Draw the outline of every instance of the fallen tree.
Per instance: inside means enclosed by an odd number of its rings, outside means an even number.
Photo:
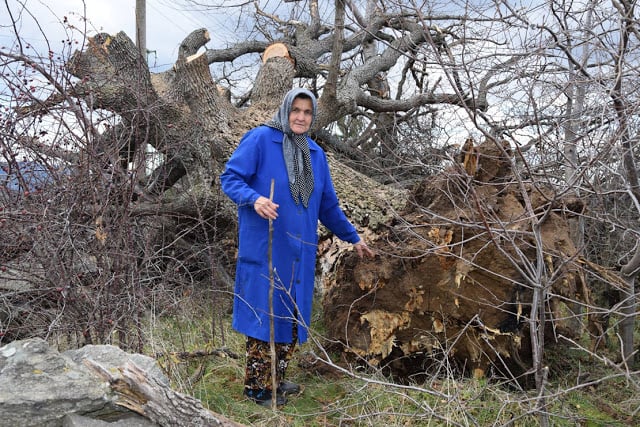
[[[209,65],[225,55],[223,51],[201,50],[211,38],[206,30],[196,30],[185,39],[173,68],[153,75],[134,44],[124,33],[94,35],[84,50],[75,52],[65,67],[74,79],[70,89],[20,109],[18,118],[41,117],[62,104],[83,130],[79,155],[26,140],[24,148],[66,161],[64,178],[21,201],[20,208],[4,210],[3,216],[27,229],[21,239],[5,240],[4,261],[13,272],[36,270],[39,274],[21,287],[5,297],[10,303],[2,333],[11,339],[20,338],[20,328],[35,327],[22,316],[23,307],[39,313],[37,335],[61,323],[59,306],[76,318],[77,345],[105,341],[118,331],[120,345],[143,347],[138,325],[156,284],[204,283],[228,291],[235,247],[235,207],[220,193],[217,180],[222,167],[245,131],[268,120],[296,79],[325,73],[314,61],[329,54],[335,59],[367,38],[368,28],[348,39],[326,43],[317,27],[298,27],[297,44],[290,40],[265,55],[250,92],[240,105],[233,104],[227,90],[213,79]],[[349,352],[371,363],[395,366],[397,371],[413,372],[424,358],[450,357],[479,376],[491,365],[527,370],[530,353],[537,350],[535,339],[556,340],[561,334],[571,337],[581,329],[563,327],[566,318],[579,321],[575,305],[588,304],[589,296],[578,263],[577,251],[569,237],[568,217],[582,210],[581,202],[512,170],[513,154],[505,144],[488,138],[481,146],[465,145],[457,162],[441,173],[426,178],[410,191],[400,185],[386,185],[358,171],[342,160],[359,149],[335,145],[335,136],[321,132],[322,128],[362,108],[376,108],[382,113],[441,103],[485,110],[487,86],[477,94],[478,100],[432,91],[404,100],[388,99],[388,92],[371,89],[382,73],[413,46],[429,42],[431,29],[406,21],[390,23],[405,30],[384,52],[345,72],[331,65],[319,98],[319,111],[313,135],[327,148],[336,187],[345,211],[380,254],[375,261],[357,262],[349,250],[325,234],[318,248],[325,292],[323,306],[330,338],[340,340]],[[84,110],[109,111],[118,117],[100,132]],[[138,158],[149,144],[162,158],[150,175]],[[246,52],[262,52],[269,44],[245,45]],[[388,17],[380,17],[371,26],[388,25]],[[116,295],[133,296],[123,303]]]

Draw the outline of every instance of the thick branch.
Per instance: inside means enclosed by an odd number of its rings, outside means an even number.
[[[342,56],[344,27],[344,19],[345,9],[343,0],[336,0],[335,23],[335,28],[334,32],[332,53],[328,76],[320,103],[325,109],[329,109],[331,105],[335,105],[338,81]]]
[[[178,393],[170,388],[149,379],[141,369],[131,362],[126,363],[120,370],[119,374],[114,374],[99,364],[89,359],[84,359],[85,365],[104,379],[108,381],[112,390],[117,394],[118,399],[115,403],[141,415],[160,425],[167,426],[183,426],[188,425],[230,427],[240,427],[241,425],[225,418],[221,415],[213,413],[202,406],[201,402],[189,396]]]
[[[120,114],[125,118],[133,119],[139,109],[157,101],[157,96],[152,87],[149,70],[135,45],[124,32],[120,32],[114,36],[102,33],[90,38],[87,50],[76,52],[68,63],[67,68],[70,73],[81,80],[76,86],[76,90],[81,93],[91,93],[94,97],[92,106],[116,112]]]
[[[291,89],[295,72],[294,66],[288,58],[284,57],[272,57],[265,62],[256,77],[251,96],[252,102],[251,106],[243,116],[248,126],[254,126],[263,123],[270,118],[277,109],[285,94]]]
[[[180,59],[184,59],[189,56],[193,55],[203,46],[211,40],[209,32],[206,29],[202,28],[194,31],[185,38],[180,45],[178,57]]]
[[[382,99],[378,97],[370,95],[361,90],[357,96],[356,101],[358,105],[368,108],[377,112],[384,112],[407,111],[414,108],[425,105],[438,104],[447,104],[465,106],[465,100],[460,99],[457,94],[444,94],[436,95],[431,93],[423,94],[419,94],[411,98],[398,100],[390,99]]]
[[[229,130],[229,124],[225,115],[222,105],[225,101],[214,89],[216,85],[212,78],[206,57],[203,53],[195,56],[190,57],[185,61],[178,61],[175,67],[176,71],[174,85],[190,108],[192,114],[215,121],[218,132],[224,132]]]
[[[219,62],[230,62],[245,54],[252,53],[261,53],[272,42],[265,42],[252,40],[235,44],[231,47],[226,49],[206,49],[206,57],[209,64]]]
[[[630,277],[634,276],[640,272],[640,242],[638,242],[634,256],[620,269],[621,273],[626,277]]]
[[[170,188],[182,178],[187,172],[187,170],[183,162],[178,158],[171,158],[153,171],[149,179],[145,190],[152,195],[158,195],[163,193]]]

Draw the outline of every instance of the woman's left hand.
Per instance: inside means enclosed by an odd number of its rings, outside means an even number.
[[[359,257],[362,258],[365,256],[370,257],[374,257],[375,253],[370,249],[364,241],[362,238],[360,241],[354,244],[354,246]]]

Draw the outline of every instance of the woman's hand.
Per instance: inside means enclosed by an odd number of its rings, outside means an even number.
[[[272,220],[277,218],[277,208],[280,206],[263,196],[261,196],[254,202],[254,208],[257,214],[263,218]]]
[[[354,246],[359,257],[362,258],[365,256],[370,257],[374,257],[375,253],[370,249],[364,241],[362,238],[360,241],[354,244]]]

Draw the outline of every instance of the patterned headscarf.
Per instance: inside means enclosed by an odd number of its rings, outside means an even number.
[[[312,100],[313,114],[311,125],[315,121],[317,109],[317,102],[313,93],[306,89],[300,88],[294,88],[286,94],[282,103],[274,117],[265,125],[281,130],[284,134],[283,141],[283,154],[288,174],[290,191],[295,202],[297,205],[301,201],[304,207],[308,207],[309,199],[314,187],[314,180],[311,162],[309,147],[307,139],[307,134],[294,134],[289,125],[289,116],[294,99],[304,94]]]

